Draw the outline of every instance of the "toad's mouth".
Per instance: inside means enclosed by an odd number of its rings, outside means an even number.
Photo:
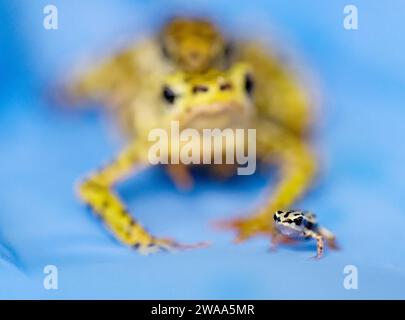
[[[250,120],[250,115],[249,108],[241,103],[231,102],[227,103],[217,103],[206,105],[195,106],[185,113],[180,120],[180,124],[182,128],[208,129],[212,129],[219,128],[217,129],[234,128],[245,128]]]

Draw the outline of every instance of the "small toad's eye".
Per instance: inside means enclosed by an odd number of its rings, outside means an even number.
[[[296,218],[293,220],[296,225],[299,226],[300,226],[303,221],[303,217],[301,216],[297,218]]]
[[[168,87],[169,86],[164,86],[162,93],[162,95],[166,102],[173,104],[176,98],[176,95],[173,90]]]
[[[254,82],[253,78],[250,74],[246,74],[245,77],[245,81],[244,86],[247,93],[247,94],[251,95],[253,93],[254,87]]]
[[[273,216],[274,221],[277,221],[277,215],[275,213]]]

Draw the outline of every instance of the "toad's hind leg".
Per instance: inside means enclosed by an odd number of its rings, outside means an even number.
[[[97,215],[104,221],[107,227],[115,236],[119,240],[123,243],[136,249],[140,252],[145,254],[157,251],[161,249],[184,249],[202,246],[205,244],[187,245],[180,244],[170,239],[162,239],[156,238],[150,234],[133,218],[117,196],[112,190],[114,184],[131,174],[135,165],[140,165],[139,150],[132,145],[123,152],[111,163],[97,172],[93,174],[80,185],[78,192],[81,199],[92,208]]]
[[[340,249],[336,241],[336,236],[329,230],[323,227],[319,227],[319,232],[326,240],[328,245],[331,249],[338,250]]]
[[[279,127],[269,123],[264,123],[258,126],[257,143],[257,150],[264,160],[266,154],[276,158],[280,171],[280,179],[275,188],[274,192],[270,194],[269,199],[262,209],[252,215],[227,221],[220,222],[219,226],[223,228],[234,230],[237,232],[236,243],[245,240],[253,236],[261,234],[274,235],[276,231],[274,226],[273,215],[275,211],[289,208],[308,188],[314,176],[316,167],[315,158],[305,141],[298,137]]]

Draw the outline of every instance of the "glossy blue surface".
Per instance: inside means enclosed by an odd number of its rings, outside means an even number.
[[[322,299],[405,298],[405,150],[403,141],[405,113],[405,43],[403,39],[405,5],[403,1],[354,1],[359,10],[359,31],[347,31],[342,27],[344,1],[257,1],[198,1],[191,8],[177,1],[51,1],[59,8],[59,30],[47,31],[42,28],[43,8],[49,1],[0,1],[0,108],[0,298],[191,298]],[[284,45],[295,49],[309,64],[322,87],[323,107],[316,143],[322,164],[322,173],[313,191],[297,206],[315,210],[323,223],[336,233],[343,250],[328,253],[320,262],[307,261],[314,251],[314,244],[280,248],[277,253],[269,253],[267,240],[258,238],[238,246],[231,244],[232,234],[213,231],[208,222],[253,209],[263,198],[266,183],[272,181],[272,173],[238,178],[224,183],[199,176],[196,188],[188,193],[178,192],[160,169],[152,169],[123,185],[120,192],[131,208],[152,232],[159,235],[171,235],[182,241],[213,240],[213,245],[208,249],[177,253],[140,256],[117,243],[74,197],[74,182],[117,151],[122,144],[102,116],[91,112],[65,112],[47,102],[44,94],[60,73],[74,65],[83,55],[98,52],[125,37],[156,29],[156,24],[173,12],[206,12],[221,22],[225,30],[255,34],[265,38],[274,34],[283,39]],[[43,267],[52,264],[59,268],[59,289],[47,291],[43,286]],[[345,265],[358,266],[359,290],[346,290],[343,286]]]

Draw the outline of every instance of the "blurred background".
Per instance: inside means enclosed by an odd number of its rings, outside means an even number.
[[[0,298],[92,298],[281,299],[324,299],[405,298],[405,183],[404,158],[405,83],[404,2],[400,0],[326,1],[317,0],[275,1],[168,1],[93,0],[13,1],[0,0],[0,172]],[[308,260],[316,248],[313,242],[293,247],[282,247],[275,253],[269,253],[267,239],[257,238],[240,245],[231,244],[233,234],[212,229],[208,222],[248,212],[260,204],[266,184],[273,180],[274,172],[234,178],[225,183],[198,176],[196,188],[186,193],[177,191],[161,169],[154,168],[120,186],[120,194],[151,232],[158,235],[171,235],[182,241],[213,240],[213,245],[208,249],[143,257],[122,246],[109,236],[103,227],[76,199],[72,188],[78,179],[114,154],[124,142],[118,136],[111,134],[110,125],[102,114],[95,112],[67,112],[48,102],[46,95],[62,74],[72,68],[84,57],[111,50],[122,42],[155,32],[167,18],[175,14],[209,15],[226,33],[271,40],[293,51],[315,79],[322,92],[322,113],[317,128],[316,146],[322,162],[321,176],[314,189],[296,206],[316,211],[322,224],[335,231],[342,249],[338,252],[327,251],[325,258],[316,263]],[[349,3],[358,7],[359,29],[354,31],[343,29],[343,9]],[[58,7],[59,30],[43,29],[43,9],[48,3]],[[59,290],[45,290],[43,286],[45,265],[58,266]],[[359,286],[358,290],[346,290],[343,285],[345,265],[358,267]]]

